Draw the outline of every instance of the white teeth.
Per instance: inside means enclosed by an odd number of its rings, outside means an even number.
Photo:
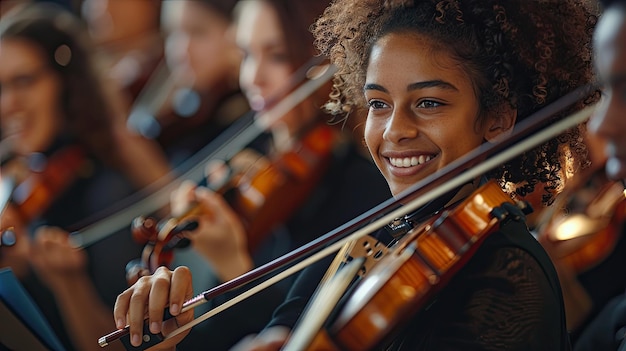
[[[431,160],[431,156],[427,156],[421,155],[419,157],[413,156],[414,157],[394,158],[389,158],[391,164],[396,167],[406,168],[422,164]]]

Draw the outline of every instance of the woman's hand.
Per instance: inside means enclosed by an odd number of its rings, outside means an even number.
[[[78,276],[86,276],[87,255],[83,250],[72,247],[69,238],[69,233],[59,228],[43,226],[37,229],[33,243],[32,248],[31,262],[38,275],[48,286],[54,290],[59,287],[64,286],[66,282],[72,281]]]
[[[166,336],[179,327],[193,320],[193,309],[181,314],[182,304],[193,296],[191,273],[187,267],[181,266],[172,271],[164,267],[159,267],[153,275],[141,277],[136,283],[118,296],[114,308],[114,317],[116,326],[119,330],[129,325],[130,339],[132,346],[140,346],[142,341],[142,334],[145,316],[148,316],[149,329],[153,334],[161,333]],[[171,348],[182,340],[190,331],[186,331],[155,346],[150,350],[163,350]],[[176,318],[163,321],[164,309],[169,306],[169,313]]]
[[[179,215],[192,206],[201,206],[202,210],[200,215],[194,216],[199,224],[198,228],[186,235],[192,242],[194,248],[211,263],[213,269],[222,281],[228,281],[248,271],[253,268],[252,260],[248,251],[246,233],[242,222],[222,196],[204,187],[196,187],[192,182],[185,182],[171,195],[172,214]]]

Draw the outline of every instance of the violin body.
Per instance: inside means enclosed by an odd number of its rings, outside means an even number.
[[[380,261],[359,283],[351,293],[334,320],[328,327],[316,333],[307,349],[312,350],[365,350],[380,346],[392,336],[394,331],[422,308],[434,294],[441,290],[454,275],[474,254],[484,239],[498,227],[498,223],[509,215],[505,204],[512,206],[516,205],[513,201],[495,182],[491,181],[479,189],[459,205],[409,232],[391,253],[384,257]]]
[[[248,246],[249,251],[253,252],[275,226],[287,220],[309,196],[327,169],[337,140],[337,135],[331,126],[321,123],[313,128],[287,152],[258,159],[251,164],[233,170],[229,177],[216,192],[223,195],[242,221],[246,229]],[[184,232],[195,229],[194,216],[211,213],[200,205],[195,205],[186,213],[179,217],[157,221],[152,218],[137,217],[132,224],[133,236],[137,242],[146,244],[140,261],[127,267],[127,278],[129,282],[136,281],[140,275],[155,271],[159,266],[168,266],[173,258],[173,249],[188,245],[188,240],[184,236]]]
[[[30,269],[28,258],[30,254],[30,241],[28,237],[29,225],[36,219],[45,214],[59,197],[72,185],[85,165],[85,156],[82,148],[75,146],[69,146],[60,149],[47,158],[35,156],[28,165],[23,158],[12,158],[4,164],[0,173],[0,195],[2,199],[0,205],[0,251],[0,266],[10,266],[17,276],[21,278],[27,275]]]
[[[236,212],[240,214],[247,228],[249,250],[253,252],[263,240],[268,233],[278,224],[287,220],[309,196],[328,168],[332,152],[336,144],[337,133],[329,126],[325,124],[319,124],[311,130],[290,150],[281,154],[261,169],[249,174],[245,174],[235,186],[237,195],[232,203]]]
[[[554,203],[551,211],[544,214],[539,233],[539,239],[547,248],[554,260],[558,260],[577,273],[581,273],[595,266],[604,260],[613,250],[621,235],[622,224],[626,216],[626,190],[623,183],[608,179],[604,171],[604,165],[598,165],[573,180],[559,196]]]
[[[80,169],[84,166],[85,156],[82,148],[75,146],[69,146],[59,150],[46,159],[42,158],[40,162],[34,162],[34,165],[27,165],[21,160],[10,162],[3,168],[3,173],[0,179],[4,184],[11,184],[5,188],[3,185],[3,190],[9,190],[8,201],[2,205],[12,207],[15,214],[12,221],[8,223],[6,221],[2,223],[2,229],[17,226],[25,227],[28,223],[42,214],[51,206],[55,199],[67,189],[77,177]]]

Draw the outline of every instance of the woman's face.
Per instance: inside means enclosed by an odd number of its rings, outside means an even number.
[[[288,85],[294,69],[289,60],[287,45],[279,21],[277,14],[273,8],[264,1],[244,1],[237,22],[237,31],[236,38],[237,44],[244,54],[240,72],[240,85],[252,107],[257,111],[268,107],[270,99],[278,97]]]
[[[59,76],[52,70],[42,58],[44,53],[35,45],[25,40],[5,39],[0,42],[0,122],[3,139],[12,138],[13,149],[16,153],[24,155],[34,152],[45,151],[51,144],[63,128],[62,109],[61,104],[62,84]]]
[[[462,69],[445,51],[433,48],[428,38],[412,34],[395,34],[387,35],[378,40],[372,50],[366,74],[366,83],[364,89],[365,98],[369,108],[365,129],[366,144],[376,164],[388,182],[391,192],[396,195],[480,145],[484,140],[495,137],[499,127],[488,122],[478,124],[479,104],[469,77]]]
[[[174,64],[180,71],[178,72],[188,79],[192,80],[195,88],[201,91],[209,91],[214,90],[215,85],[223,83],[224,79],[235,74],[231,73],[238,70],[239,51],[235,45],[234,38],[229,32],[230,23],[220,15],[198,1],[182,1],[169,4],[181,7],[180,15],[174,22],[172,32],[168,37],[168,46],[166,51],[168,61]]]

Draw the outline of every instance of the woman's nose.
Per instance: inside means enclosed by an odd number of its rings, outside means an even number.
[[[419,134],[419,130],[417,125],[415,122],[415,118],[411,112],[403,108],[395,108],[387,121],[383,135],[384,139],[391,142],[399,143],[405,140],[416,138]]]

